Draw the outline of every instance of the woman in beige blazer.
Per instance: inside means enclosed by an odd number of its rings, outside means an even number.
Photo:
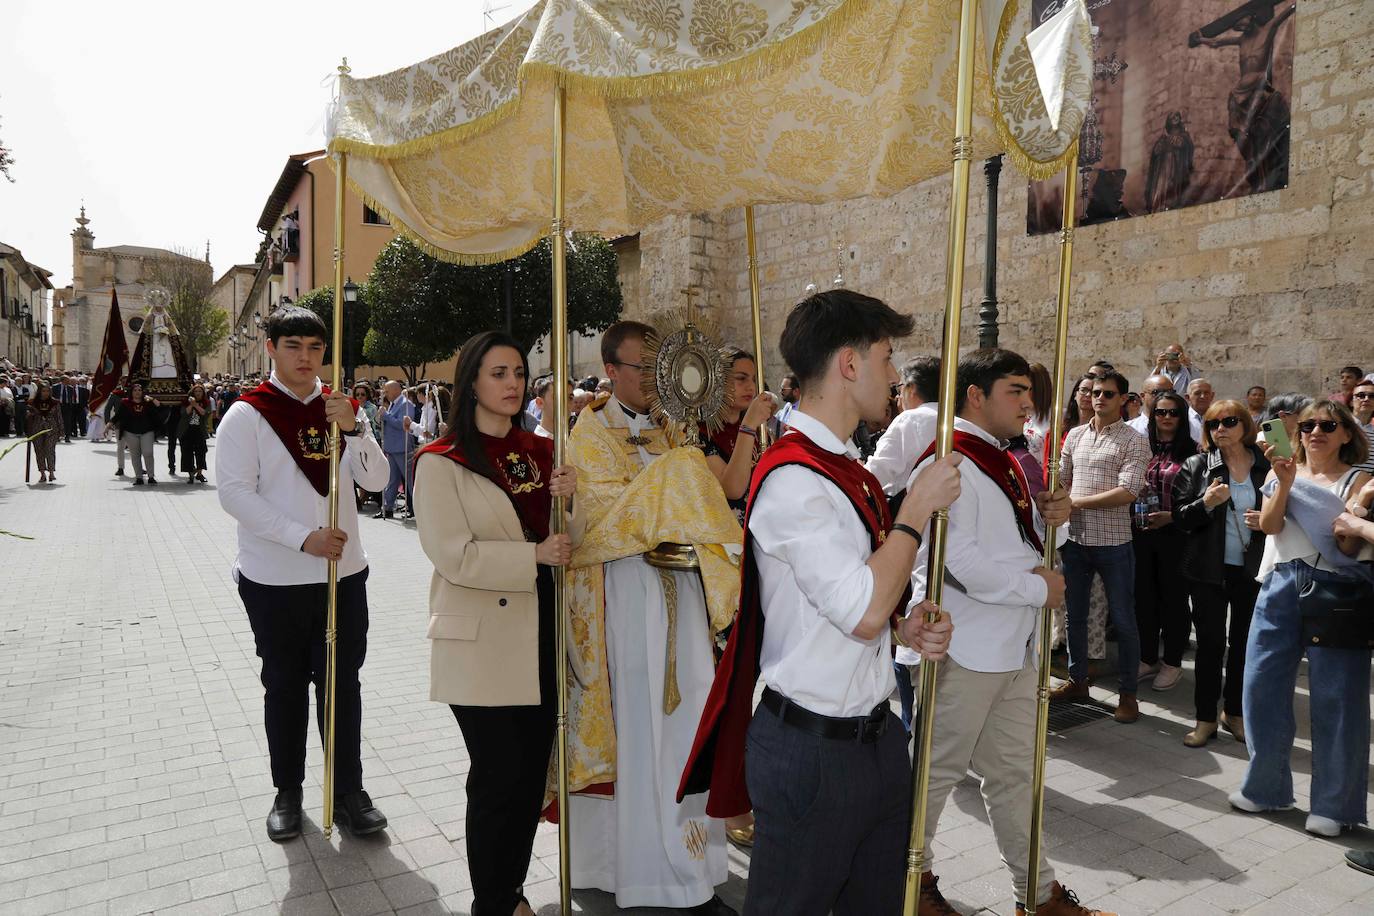
[[[473,916],[533,916],[522,890],[542,805],[547,770],[555,736],[555,621],[552,567],[566,564],[581,533],[579,513],[570,514],[567,534],[549,534],[552,496],[572,497],[577,479],[573,467],[552,468],[553,441],[522,430],[516,421],[527,402],[527,363],[517,341],[502,332],[482,332],[463,344],[457,368],[448,434],[419,452],[415,471],[416,513],[421,545],[435,569],[430,588],[431,699],[449,704],[462,731],[471,762],[467,780],[467,851],[474,891]]]

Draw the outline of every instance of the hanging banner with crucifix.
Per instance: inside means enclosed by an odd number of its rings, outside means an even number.
[[[1288,185],[1290,120],[1296,0],[1088,0],[1093,29],[1093,92],[1080,137],[1079,223],[1084,226],[1284,188]],[[1061,177],[1029,185],[1027,227],[1031,235],[1059,231],[1064,181]],[[1058,12],[1064,0],[1032,0],[1032,21],[1041,22]]]

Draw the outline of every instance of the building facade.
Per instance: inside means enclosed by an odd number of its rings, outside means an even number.
[[[212,271],[210,263],[165,249],[128,245],[99,248],[94,247],[95,234],[87,228],[91,221],[82,206],[76,229],[72,232],[73,258],[73,284],[54,293],[61,314],[62,342],[56,365],[70,371],[93,373],[99,358],[109,315],[112,290],[117,291],[122,323],[130,352],[134,349],[147,305],[144,297],[147,290],[156,284],[160,267],[174,259],[188,262],[204,272],[208,281]]]
[[[1076,232],[1069,367],[1080,371],[1095,359],[1106,358],[1138,386],[1163,348],[1179,341],[1225,397],[1242,395],[1250,384],[1264,384],[1270,391],[1329,392],[1340,367],[1351,363],[1374,370],[1374,337],[1362,330],[1374,306],[1374,3],[1362,0],[1303,3],[1296,20],[1289,185],[1285,189],[1080,228]],[[775,205],[755,207],[763,310],[764,364],[774,391],[785,371],[776,348],[786,313],[812,283],[827,290],[839,276],[846,287],[881,298],[916,318],[916,332],[899,345],[898,359],[939,352],[943,314],[949,178],[940,176],[894,195],[827,205]],[[638,290],[626,290],[626,315],[633,318],[682,301],[679,289],[696,285],[719,318],[728,341],[752,348],[743,212],[670,217],[641,231]],[[1027,236],[1028,184],[1008,166],[1001,175],[996,245],[1001,344],[1047,365],[1051,364],[1058,262],[1057,235]],[[967,267],[961,340],[965,350],[975,346],[988,240],[985,225],[989,193],[976,167],[970,202]]]
[[[0,242],[0,354],[18,366],[40,368],[52,364],[53,358],[50,325],[52,306],[50,272],[27,261],[18,249]]]

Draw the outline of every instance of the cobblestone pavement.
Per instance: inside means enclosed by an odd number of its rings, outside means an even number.
[[[450,712],[427,698],[426,594],[429,571],[413,530],[399,522],[363,521],[363,539],[371,556],[369,657],[363,671],[366,785],[392,824],[384,838],[324,840],[316,826],[304,839],[280,845],[267,841],[262,824],[273,797],[261,728],[261,692],[249,626],[227,575],[234,549],[233,527],[208,487],[168,478],[156,490],[113,478],[113,445],[59,445],[59,484],[25,488],[22,449],[0,464],[0,526],[32,534],[33,542],[0,538],[0,567],[7,571],[0,632],[0,914],[52,913],[468,913],[471,899],[464,844],[466,754]],[[1369,829],[1329,842],[1304,833],[1302,811],[1252,817],[1229,812],[1225,795],[1239,784],[1245,748],[1228,738],[1196,751],[1181,746],[1191,708],[1191,674],[1170,693],[1142,692],[1142,719],[1131,727],[1099,721],[1052,738],[1048,773],[1048,850],[1062,880],[1086,901],[1127,914],[1368,914],[1374,911],[1374,880],[1343,865],[1345,849],[1374,847]],[[963,912],[1011,914],[1010,892],[972,776],[959,787],[943,815],[935,844],[942,887]],[[527,891],[541,915],[556,913],[557,834],[546,825],[538,838]],[[726,901],[742,904],[748,856],[732,848]],[[1302,809],[1311,765],[1305,728],[1293,752]],[[615,913],[610,896],[579,892],[578,913]],[[307,785],[308,816],[319,822],[318,782]],[[318,781],[320,755],[312,748],[309,772]]]

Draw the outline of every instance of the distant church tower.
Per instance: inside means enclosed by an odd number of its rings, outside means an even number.
[[[93,250],[94,234],[87,227],[90,221],[86,216],[84,205],[82,205],[79,216],[76,220],[78,226],[71,234],[73,241],[73,288],[79,288],[83,287],[84,261],[83,255]]]

